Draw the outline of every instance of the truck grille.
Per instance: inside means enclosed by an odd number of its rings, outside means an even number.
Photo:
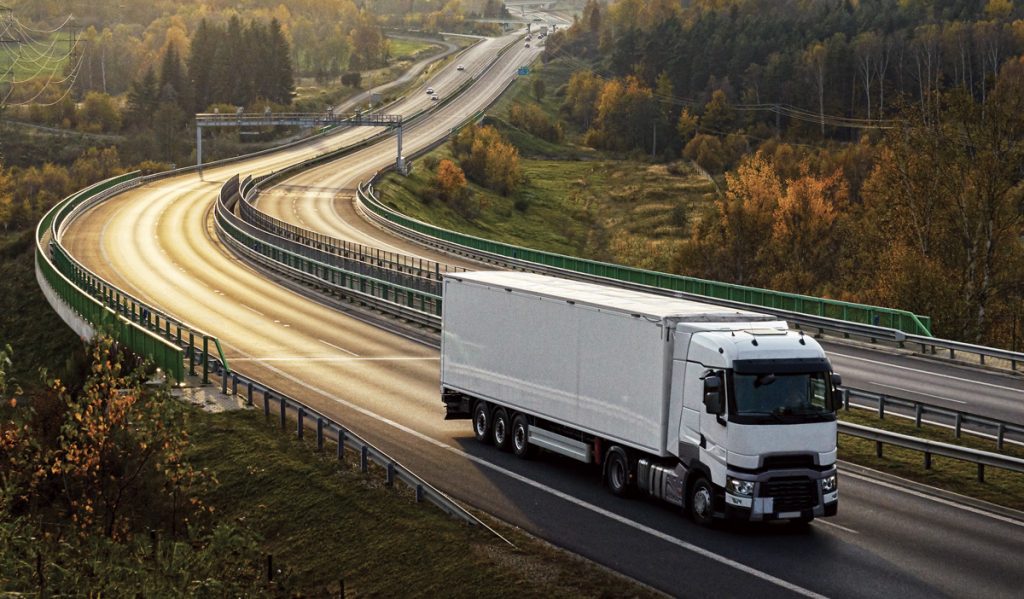
[[[805,477],[789,478],[775,479],[761,484],[761,496],[774,498],[773,507],[775,512],[799,511],[812,508],[817,504],[817,489],[814,481]]]

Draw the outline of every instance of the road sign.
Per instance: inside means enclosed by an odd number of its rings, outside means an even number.
[[[529,67],[527,66],[520,66],[518,70],[518,75],[520,76],[524,76],[529,74]]]

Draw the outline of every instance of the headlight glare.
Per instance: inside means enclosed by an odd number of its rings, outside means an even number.
[[[754,482],[738,479],[731,477],[727,477],[727,488],[729,492],[735,495],[746,496],[752,496],[754,491]]]

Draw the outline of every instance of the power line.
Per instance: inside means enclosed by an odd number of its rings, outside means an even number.
[[[74,56],[80,42],[80,38],[70,16],[54,29],[38,29],[22,23],[9,8],[0,5],[0,48],[7,49],[3,54],[10,61],[6,68],[1,67],[0,84],[7,82],[7,90],[0,89],[0,105],[25,105],[33,103],[54,86],[69,85],[57,101],[43,106],[56,104],[66,98],[82,69],[84,53],[80,54],[77,62],[62,79],[57,79],[61,66]],[[46,75],[46,81],[31,99],[9,102],[19,86],[38,80]],[[60,32],[68,29],[67,52],[57,50],[62,38]],[[32,71],[31,75],[19,80],[18,75],[19,70],[26,72]]]

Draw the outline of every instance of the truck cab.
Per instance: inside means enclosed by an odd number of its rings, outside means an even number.
[[[835,387],[839,382],[819,344],[814,339],[787,329],[784,322],[755,324],[739,330],[731,323],[726,330],[709,330],[706,324],[697,329],[681,322],[676,329],[670,421],[679,422],[677,446],[665,448],[678,457],[688,507],[698,521],[721,517],[755,521],[782,519],[805,521],[837,513]]]

